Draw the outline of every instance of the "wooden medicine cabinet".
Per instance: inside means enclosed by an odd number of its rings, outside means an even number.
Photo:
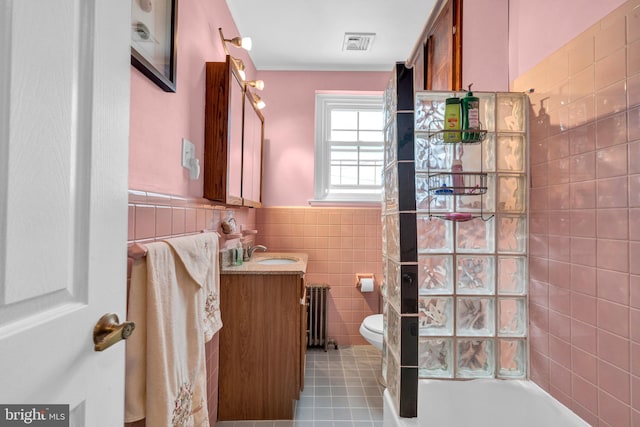
[[[262,182],[263,143],[264,139],[264,120],[263,116],[254,103],[253,95],[247,89],[245,92],[244,110],[243,131],[243,155],[242,178],[242,189],[243,205],[253,207],[261,207]]]
[[[203,177],[204,181],[203,194],[205,198],[228,205],[257,207],[261,207],[262,149],[264,133],[264,119],[261,113],[255,108],[252,95],[248,92],[237,68],[228,54],[224,62],[206,62],[205,138]]]

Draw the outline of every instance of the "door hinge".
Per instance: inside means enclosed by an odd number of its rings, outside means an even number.
[[[457,31],[457,27],[454,25],[452,28],[452,34],[455,35]]]

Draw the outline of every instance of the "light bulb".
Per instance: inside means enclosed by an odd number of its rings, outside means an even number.
[[[246,79],[245,67],[243,62],[239,59],[231,57],[231,60],[235,66],[236,69],[242,81]]]
[[[242,37],[241,40],[240,46],[244,49],[248,51],[250,51],[252,47],[252,41],[251,37]]]
[[[266,103],[258,96],[259,95],[253,94],[255,102],[256,107],[260,110],[264,109],[266,107]]]
[[[264,81],[262,80],[255,80],[251,81],[247,81],[246,83],[251,86],[257,89],[258,90],[263,90],[264,88]]]

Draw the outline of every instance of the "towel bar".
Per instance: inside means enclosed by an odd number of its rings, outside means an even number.
[[[132,258],[134,260],[138,260],[145,257],[148,251],[145,245],[140,243],[136,242],[128,246],[128,258]],[[198,233],[214,232],[220,238],[220,234],[215,231],[208,230],[204,229]]]
[[[146,256],[148,251],[145,245],[138,243],[132,243],[134,244],[128,246],[128,258],[133,258],[131,259],[137,260],[142,258]]]

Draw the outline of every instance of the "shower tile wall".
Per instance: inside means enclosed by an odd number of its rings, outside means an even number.
[[[640,44],[640,0],[631,0],[514,81],[512,91],[525,91],[532,87],[531,135],[530,278],[531,378],[592,425],[618,427],[640,426]]]
[[[367,344],[359,332],[362,321],[368,315],[381,312],[379,285],[382,279],[380,208],[267,207],[256,210],[256,226],[259,231],[255,242],[266,245],[270,251],[295,251],[308,253],[309,257],[307,272],[304,279],[308,283],[327,283],[331,285],[328,312],[328,337],[334,339],[340,345],[352,345]],[[370,293],[361,293],[355,285],[355,273],[374,273],[376,280],[376,289]]]

